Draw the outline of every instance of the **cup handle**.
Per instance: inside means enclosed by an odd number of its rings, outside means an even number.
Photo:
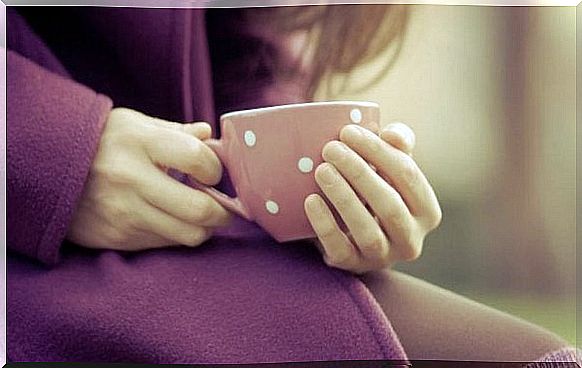
[[[224,193],[212,187],[200,183],[192,179],[191,180],[191,186],[209,195],[224,207],[247,220],[252,221],[252,216],[247,208],[238,197],[231,197]],[[226,162],[226,157],[224,147],[224,143],[222,140],[214,139],[209,139],[202,141],[206,144],[217,154],[221,162]]]

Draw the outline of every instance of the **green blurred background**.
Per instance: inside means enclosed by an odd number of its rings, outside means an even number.
[[[436,284],[531,321],[558,333],[572,343],[576,343],[576,185],[575,181],[576,107],[576,7],[507,7],[410,5],[411,17],[404,46],[396,64],[376,85],[362,93],[345,93],[330,96],[321,91],[317,99],[348,99],[377,101],[382,107],[383,123],[402,121],[410,125],[418,136],[415,157],[433,185],[443,208],[443,223],[427,239],[422,257],[417,261],[397,268]],[[358,84],[376,77],[393,50],[388,49],[382,58],[357,70],[351,77],[353,83]]]

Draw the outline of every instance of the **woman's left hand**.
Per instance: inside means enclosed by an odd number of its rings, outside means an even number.
[[[354,125],[345,126],[340,133],[340,141],[329,142],[323,149],[324,163],[318,166],[315,172],[316,181],[329,201],[335,208],[347,227],[348,232],[342,231],[325,201],[317,194],[309,195],[305,201],[305,212],[318,237],[316,243],[322,252],[326,263],[331,266],[360,274],[386,267],[396,261],[415,260],[421,253],[425,236],[440,223],[442,215],[438,201],[430,184],[411,156],[416,137],[409,127],[401,123],[394,123],[383,128],[378,135],[364,128]]]

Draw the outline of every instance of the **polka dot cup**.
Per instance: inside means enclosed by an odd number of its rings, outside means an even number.
[[[306,197],[312,193],[321,193],[314,179],[315,168],[322,162],[321,153],[324,145],[331,140],[338,139],[341,128],[348,124],[357,124],[374,131],[378,130],[380,114],[378,104],[369,102],[332,101],[285,105],[233,112],[221,115],[221,126],[222,136],[220,140],[210,139],[205,141],[216,153],[228,172],[238,197],[232,198],[213,188],[197,185],[200,189],[207,193],[228,209],[246,219],[257,223],[279,242],[316,237],[305,214],[303,204]]]

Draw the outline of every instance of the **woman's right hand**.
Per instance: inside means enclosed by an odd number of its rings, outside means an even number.
[[[214,228],[227,225],[231,216],[224,208],[208,195],[179,182],[168,175],[167,170],[172,168],[188,174],[199,182],[209,185],[218,183],[222,175],[222,167],[217,155],[201,141],[211,136],[211,126],[206,123],[181,124],[160,120],[126,108],[114,108],[108,117],[96,155],[91,166],[88,178],[67,234],[69,240],[79,245],[87,247],[131,251],[175,245],[198,246],[210,237]]]

